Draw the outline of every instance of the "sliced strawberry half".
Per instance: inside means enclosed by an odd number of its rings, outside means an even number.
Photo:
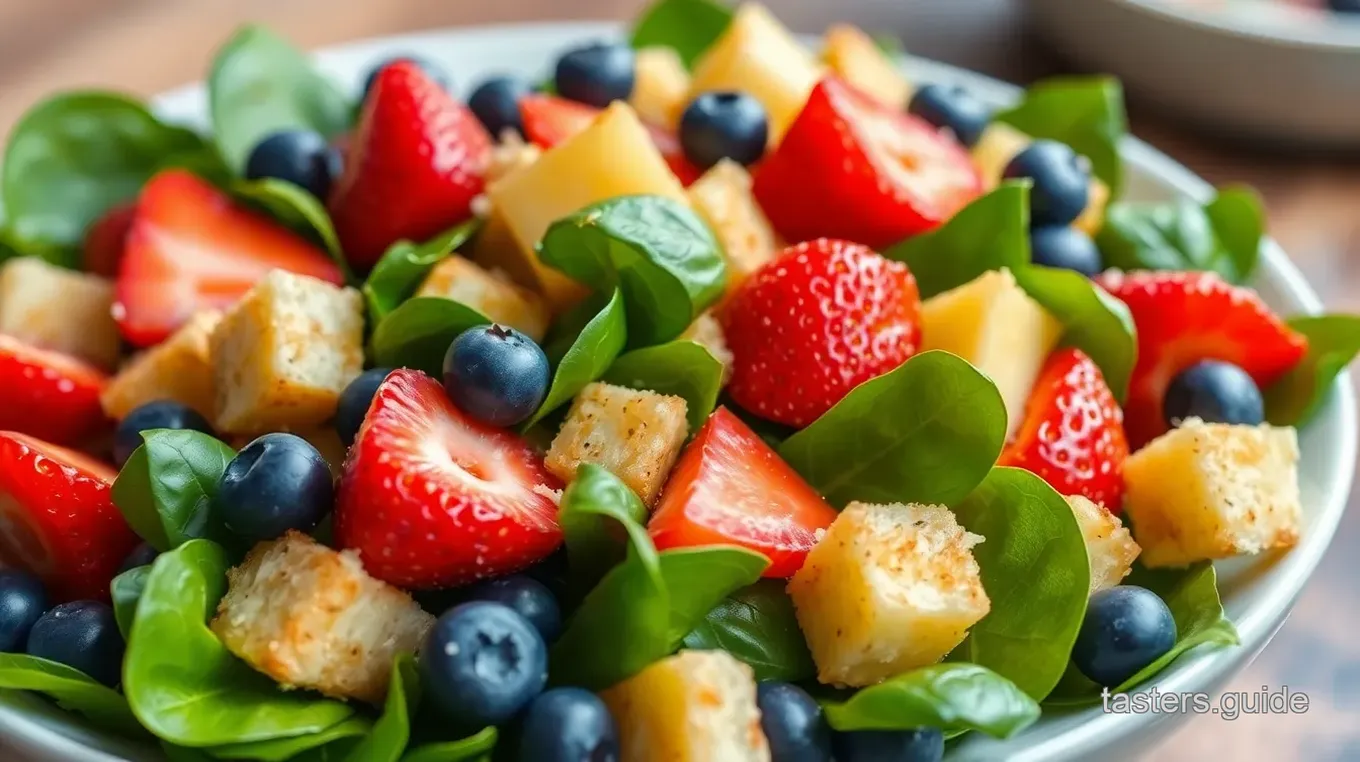
[[[1172,379],[1184,369],[1202,360],[1221,360],[1240,366],[1263,390],[1296,365],[1305,355],[1308,345],[1306,337],[1292,330],[1250,289],[1231,285],[1211,272],[1140,271],[1125,273],[1110,270],[1097,278],[1099,284],[1128,305],[1136,326],[1138,349],[1125,409],[1125,429],[1135,450],[1169,429],[1163,414],[1163,398]]]
[[[0,430],[16,431],[59,444],[77,444],[98,433],[108,425],[100,401],[100,395],[108,378],[99,370],[73,357],[29,345],[12,337],[0,335],[0,400]]]
[[[953,137],[918,118],[881,105],[836,78],[821,80],[773,153],[754,172],[753,192],[776,230],[788,241],[804,241],[819,237],[840,238],[880,249],[934,228],[983,191],[981,178],[965,149]]]
[[[402,368],[390,374],[380,386],[346,461],[340,483],[335,518],[335,536],[341,547],[357,550],[369,574],[401,587],[424,589],[459,585],[525,568],[548,556],[562,542],[553,492],[562,485],[544,466],[541,455],[517,435],[473,421],[449,401],[441,384],[420,372]]]
[[[54,600],[108,599],[110,580],[139,541],[111,500],[110,487],[116,474],[110,467],[78,453],[17,432],[0,432],[0,554],[41,577]]]
[[[772,562],[763,576],[783,579],[794,574],[837,513],[786,463],[742,421],[725,408],[719,406],[688,445],[671,474],[647,528],[658,549],[724,544],[735,544],[766,555]]]
[[[520,111],[526,135],[531,142],[546,150],[587,128],[602,111],[589,105],[550,95],[532,94],[520,99]],[[674,174],[686,186],[698,179],[703,173],[685,157],[678,137],[673,132],[648,123],[647,128],[653,142]]]
[[[136,205],[131,203],[114,206],[91,225],[86,234],[84,244],[82,261],[85,270],[107,278],[116,278],[125,250],[127,238],[135,218]]]
[[[137,346],[151,346],[163,340],[201,309],[222,309],[234,303],[271,270],[282,269],[341,284],[345,280],[337,264],[311,243],[262,215],[236,205],[226,194],[185,170],[168,170],[153,177],[141,192],[115,288],[114,314],[124,339]]]

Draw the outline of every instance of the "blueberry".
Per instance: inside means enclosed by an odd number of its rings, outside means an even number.
[[[535,565],[524,570],[523,574],[542,584],[559,600],[567,596],[569,589],[569,572],[567,555],[564,547],[562,547]]]
[[[278,538],[288,530],[311,531],[333,506],[333,481],[330,468],[315,447],[298,436],[284,433],[270,433],[255,439],[239,452],[227,466],[220,480],[217,503],[227,529],[243,539],[253,542]]]
[[[940,762],[944,753],[944,740],[941,731],[934,729],[920,729],[903,731],[864,731],[842,732],[834,734],[835,762]]]
[[[451,400],[464,412],[478,420],[494,426],[508,427],[524,421],[534,413],[546,395],[550,379],[548,360],[542,349],[532,340],[515,329],[493,324],[471,328],[461,334],[451,343],[443,361],[443,382]]]
[[[1100,591],[1091,597],[1072,652],[1072,662],[1082,674],[1102,686],[1115,687],[1169,651],[1177,641],[1177,629],[1169,608],[1156,594],[1142,587],[1123,585]]]
[[[141,432],[154,429],[194,430],[215,436],[212,426],[200,413],[181,403],[173,400],[158,400],[143,404],[129,412],[116,428],[113,449],[116,463],[121,467],[143,443]]]
[[[725,158],[744,165],[754,164],[764,154],[769,134],[767,114],[763,105],[749,94],[736,92],[710,92],[699,95],[685,108],[680,121],[679,136],[686,159],[701,169],[707,169]]]
[[[379,386],[392,371],[392,368],[375,368],[363,372],[348,384],[339,397],[334,422],[335,430],[343,443],[347,448],[353,444]]]
[[[34,575],[26,571],[15,569],[0,569],[0,652],[17,652],[22,650],[31,629],[47,608],[47,598],[41,581]]]
[[[963,87],[933,83],[922,86],[911,99],[908,111],[938,128],[950,130],[964,146],[973,147],[977,142],[992,119],[992,110]]]
[[[1103,268],[1101,255],[1090,235],[1069,226],[1043,226],[1031,228],[1030,235],[1032,261],[1036,264],[1075,271],[1089,277],[1098,274]]]
[[[1191,365],[1174,377],[1168,386],[1164,401],[1164,416],[1168,426],[1177,427],[1185,418],[1196,417],[1208,422],[1257,425],[1264,420],[1263,398],[1260,390],[1250,376],[1238,366],[1223,361],[1207,360]]]
[[[364,82],[363,93],[365,100],[371,91],[381,71],[389,65],[399,62],[407,62],[415,64],[421,70],[432,80],[446,91],[452,90],[452,82],[448,75],[441,66],[427,59],[412,55],[402,55],[383,60],[371,69]]]
[[[522,762],[617,762],[620,758],[618,729],[608,709],[596,695],[583,689],[567,687],[554,689],[541,694],[530,703],[525,713],[520,734],[518,759]]]
[[[160,553],[152,546],[148,543],[142,542],[126,557],[119,568],[120,574],[135,568],[152,564]]]
[[[831,762],[831,732],[816,701],[804,690],[790,683],[775,681],[762,681],[758,686],[757,700],[761,715],[761,724],[775,762]]]
[[[1339,13],[1355,13],[1360,14],[1360,0],[1327,0],[1328,7],[1333,11]]]
[[[120,678],[125,644],[116,623],[112,608],[105,603],[89,600],[60,604],[42,615],[33,626],[28,638],[26,651],[30,655],[65,664],[110,687],[116,686]]]
[[[523,137],[524,131],[519,106],[521,99],[532,92],[530,85],[524,80],[509,76],[501,76],[489,79],[477,87],[473,92],[468,101],[469,108],[493,137],[499,138],[504,130],[511,129]]]
[[[270,134],[254,147],[248,157],[245,169],[245,178],[252,180],[270,178],[284,181],[300,187],[319,199],[327,199],[333,180],[341,174],[341,155],[320,134],[307,130],[285,130]]]
[[[635,81],[635,59],[633,50],[626,45],[615,43],[596,43],[568,51],[556,63],[554,84],[559,95],[571,100],[602,108],[617,100],[626,100],[631,96]]]
[[[1028,178],[1032,180],[1031,201],[1032,221],[1035,226],[1063,226],[1071,224],[1088,204],[1090,175],[1089,162],[1065,144],[1049,140],[1036,140],[1012,159],[1006,166],[1002,176],[1007,179]]]
[[[552,592],[542,583],[525,574],[519,574],[486,581],[478,585],[471,591],[470,599],[498,602],[510,607],[526,619],[536,628],[547,644],[553,642],[560,633],[562,624],[561,610]]]
[[[547,655],[544,641],[532,624],[508,606],[490,601],[476,601],[457,606],[440,616],[424,642],[419,660],[422,682],[434,704],[448,720],[475,726],[496,725],[510,719],[543,690],[547,679]]]

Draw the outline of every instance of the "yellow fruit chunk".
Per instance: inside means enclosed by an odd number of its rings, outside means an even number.
[[[1033,141],[1029,135],[1001,122],[992,122],[972,150],[972,157],[982,176],[985,184],[990,189],[999,185],[1005,168],[1009,161]],[[1097,177],[1091,176],[1088,204],[1072,226],[1093,236],[1103,227],[1105,210],[1110,198],[1110,188]]]
[[[825,34],[822,58],[828,68],[848,83],[884,104],[899,110],[907,108],[913,91],[911,84],[897,66],[875,43],[871,37],[857,27],[846,24],[838,24],[829,28]]]
[[[644,121],[673,131],[677,128],[680,116],[687,103],[691,84],[690,76],[678,54],[670,47],[650,47],[637,51],[635,67],[635,86],[629,102]]]
[[[725,158],[710,169],[687,189],[690,202],[714,231],[724,251],[728,274],[725,298],[731,296],[751,274],[773,258],[780,247],[776,234],[752,193],[752,179],[746,168]]]

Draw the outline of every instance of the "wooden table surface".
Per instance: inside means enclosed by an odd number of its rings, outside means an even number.
[[[630,17],[643,3],[636,0],[143,0],[0,0],[0,136],[32,102],[54,89],[98,84],[146,94],[200,78],[215,47],[242,21],[262,21],[306,47],[414,29],[493,22]],[[1265,685],[1310,693],[1312,706],[1306,715],[1241,717],[1232,722],[1210,716],[1194,718],[1167,739],[1154,757],[1163,760],[1194,760],[1215,753],[1229,759],[1360,760],[1360,637],[1360,596],[1356,596],[1354,559],[1360,556],[1360,514],[1352,509],[1327,556],[1288,622],[1262,656],[1231,685],[1232,690],[1256,690]],[[1135,99],[1130,106],[1134,131],[1216,184],[1239,181],[1255,185],[1266,197],[1272,230],[1332,308],[1360,311],[1360,164],[1351,159],[1282,157],[1230,147],[1220,140],[1188,132]],[[897,32],[913,52],[975,68],[1020,83],[1065,68],[1025,34],[1017,1],[1001,0],[772,0],[767,3],[799,31],[818,31],[831,21],[845,18],[873,30]]]

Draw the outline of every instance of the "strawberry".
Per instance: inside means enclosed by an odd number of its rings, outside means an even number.
[[[889,260],[861,245],[830,239],[818,239],[790,247],[749,277],[728,303],[723,314],[726,340],[734,357],[729,393],[740,406],[765,418],[796,427],[808,425],[859,384],[896,368],[917,351],[921,335],[919,324],[920,299],[915,279],[905,265]]]
[[[775,578],[791,577],[802,565],[808,553],[837,514],[776,452],[730,411],[720,406],[689,443],[672,471],[647,529],[658,549],[732,543],[766,555],[772,561],[763,576]]]
[[[546,150],[587,128],[602,111],[588,105],[549,95],[532,94],[520,100],[520,112],[526,135],[531,142]],[[648,124],[647,128],[653,142],[674,174],[686,187],[698,179],[702,172],[685,157],[678,137],[666,129]]]
[[[411,61],[399,61],[382,68],[367,98],[357,127],[347,141],[345,171],[330,196],[329,206],[343,250],[353,266],[366,270],[378,260],[388,246],[399,239],[422,241],[472,216],[471,203],[484,189],[484,174],[491,160],[492,140],[475,116]]]
[[[0,431],[0,557],[9,558],[41,577],[54,600],[109,599],[109,583],[126,557],[139,542],[110,498],[110,486],[116,475],[111,468],[84,455],[22,434]]]
[[[562,541],[555,500],[547,495],[562,484],[546,469],[538,452],[515,434],[479,423],[454,407],[437,381],[417,371],[402,368],[390,374],[380,386],[348,456],[339,485],[334,532],[340,547],[358,550],[368,573],[404,588],[434,588],[454,586],[522,569],[548,556]]]
[[[73,357],[35,347],[8,336],[0,335],[0,398],[5,401],[0,407],[0,430],[16,431],[60,444],[77,444],[106,428],[107,422],[99,398],[108,379],[101,371]]]
[[[115,278],[125,251],[126,240],[135,218],[136,205],[132,203],[116,205],[94,222],[87,231],[84,243],[82,262],[85,270],[107,278]]]
[[[966,151],[948,132],[938,130],[917,117],[883,106],[837,79],[821,80],[773,153],[754,172],[753,192],[776,230],[788,241],[801,241],[823,236],[850,240],[880,249],[938,226],[983,191],[982,179]]]
[[[1297,364],[1307,351],[1307,339],[1284,324],[1253,291],[1224,282],[1217,274],[1206,272],[1108,272],[1096,278],[1098,283],[1129,306],[1138,333],[1137,360],[1132,374],[1125,411],[1126,431],[1135,450],[1169,429],[1162,409],[1165,393],[1172,379],[1185,368],[1202,360],[1220,360],[1239,365],[1263,390]]]
[[[339,268],[322,250],[266,217],[234,204],[228,196],[186,170],[167,170],[153,177],[142,190],[115,286],[114,314],[124,339],[137,346],[151,346],[165,339],[200,309],[222,309],[233,304],[272,269],[283,269],[340,284],[345,280]]]
[[[1081,495],[1117,513],[1121,508],[1124,487],[1123,466],[1129,452],[1123,426],[1123,415],[1100,370],[1088,356],[1078,349],[1061,349],[1049,357],[1027,401],[1023,420],[1014,438],[1003,451],[998,465],[1023,468],[1037,474],[1062,495]]]

